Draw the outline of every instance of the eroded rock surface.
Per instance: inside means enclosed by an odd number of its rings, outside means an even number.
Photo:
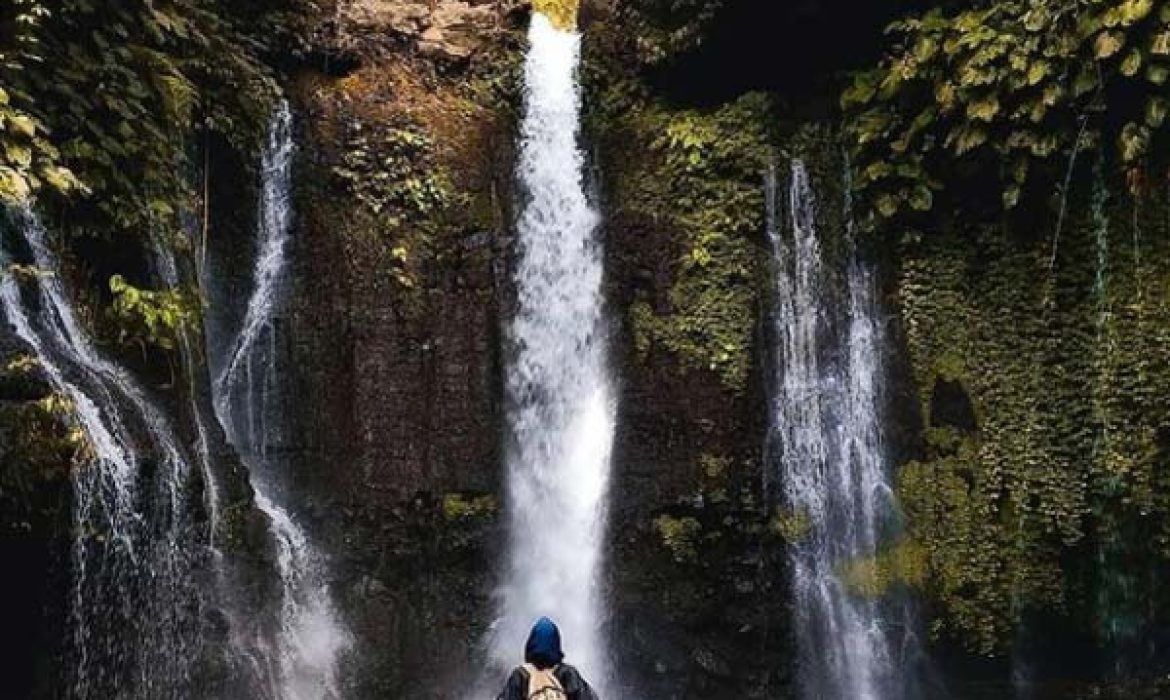
[[[510,26],[510,19],[529,4],[520,0],[354,0],[343,5],[339,10],[343,37],[365,44],[391,38],[410,43],[424,56],[453,61],[465,61]]]

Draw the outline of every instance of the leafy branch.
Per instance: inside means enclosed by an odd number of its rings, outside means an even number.
[[[876,69],[857,74],[841,99],[858,170],[857,186],[869,206],[869,225],[909,211],[930,211],[938,194],[964,172],[982,177],[993,172],[1002,208],[1015,209],[1029,183],[1052,180],[1059,154],[1073,150],[1105,149],[1129,174],[1135,192],[1145,180],[1144,163],[1157,137],[1163,134],[1169,107],[1164,88],[1170,76],[1170,3],[1147,0],[1056,2],[1052,0],[1018,0],[992,3],[953,15],[937,10],[891,24],[892,50]]]

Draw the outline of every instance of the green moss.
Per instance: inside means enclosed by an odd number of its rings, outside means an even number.
[[[0,514],[0,534],[33,532],[53,538],[68,519],[68,479],[75,464],[81,464],[91,449],[84,433],[70,424],[73,405],[40,381],[37,361],[23,354],[0,359]]]
[[[451,521],[482,520],[494,518],[498,511],[498,505],[493,495],[472,495],[457,493],[451,493],[444,496],[442,502],[442,512],[445,519]]]
[[[660,349],[674,356],[684,370],[713,372],[729,390],[744,391],[749,377],[764,257],[759,254],[758,239],[764,224],[763,176],[774,151],[768,125],[774,121],[770,101],[760,94],[749,94],[732,103],[710,110],[679,109],[647,98],[639,85],[613,78],[618,72],[587,65],[591,94],[590,126],[603,142],[603,152],[613,160],[606,162],[612,219],[644,222],[670,240],[669,251],[631,251],[631,255],[669,255],[669,287],[652,300],[646,293],[631,302],[627,318],[636,350],[643,354]],[[629,251],[636,243],[611,239],[611,246]]]
[[[839,576],[853,593],[871,599],[876,599],[887,595],[895,585],[904,585],[914,587],[921,587],[928,577],[928,558],[925,550],[911,540],[904,540],[874,555],[849,562],[840,567]]]
[[[910,359],[925,422],[923,459],[902,466],[897,488],[912,539],[924,549],[931,574],[922,584],[937,604],[936,633],[952,635],[980,653],[1006,650],[1015,637],[1018,620],[1031,609],[1066,615],[1087,631],[1095,629],[1103,643],[1115,634],[1097,619],[1144,619],[1139,611],[1166,604],[1149,582],[1127,573],[1161,567],[1170,558],[1169,456],[1162,436],[1170,425],[1170,408],[1156,398],[1170,389],[1170,347],[1165,343],[1170,315],[1170,290],[1167,286],[1166,199],[1139,202],[1118,196],[1097,217],[1078,209],[1070,218],[1055,267],[1050,268],[1051,242],[986,226],[905,239],[897,287]],[[932,391],[938,379],[960,383],[972,402],[979,430],[968,435],[931,419]]]
[[[795,511],[778,509],[769,523],[771,531],[788,542],[794,543],[804,538],[812,530],[812,522],[807,512],[803,510]]]
[[[698,542],[702,529],[700,522],[694,517],[686,516],[679,518],[668,515],[661,515],[653,520],[653,526],[662,543],[670,552],[676,562],[692,562],[696,560],[698,555]]]
[[[299,179],[319,219],[343,228],[339,237],[359,257],[376,261],[378,284],[387,279],[401,316],[415,319],[426,313],[436,275],[474,255],[490,255],[492,251],[474,240],[507,228],[509,192],[501,162],[508,159],[522,52],[509,36],[503,36],[459,71],[443,70],[425,59],[404,54],[386,56],[339,80],[321,75],[306,78],[301,92],[322,114],[311,122],[311,139],[321,155],[309,167],[320,168],[320,177]]]

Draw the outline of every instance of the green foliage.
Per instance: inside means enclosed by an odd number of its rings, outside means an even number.
[[[471,495],[459,493],[445,494],[442,501],[442,510],[444,518],[449,521],[477,520],[490,519],[498,513],[498,505],[494,496],[489,494]]]
[[[644,149],[626,155],[614,169],[619,215],[653,221],[655,225],[677,231],[676,241],[682,247],[674,261],[668,308],[647,299],[635,300],[628,311],[636,349],[643,353],[656,346],[676,354],[685,368],[714,371],[731,390],[743,390],[747,385],[758,296],[759,257],[751,239],[762,231],[764,205],[761,179],[772,151],[767,126],[771,107],[764,95],[750,94],[712,111],[674,110],[660,104],[635,102],[636,110],[601,121],[609,136],[629,152],[633,143]],[[611,104],[630,104],[630,94],[615,86],[600,105],[603,110]]]
[[[0,195],[9,200],[21,199],[37,192],[94,195],[83,206],[79,229],[112,234],[147,230],[151,201],[161,199],[179,205],[191,198],[182,168],[195,136],[204,131],[216,132],[240,150],[251,151],[258,146],[276,90],[274,79],[261,60],[262,45],[242,31],[235,5],[215,0],[169,0],[165,2],[98,0],[18,0],[16,13],[0,10],[0,84],[5,85],[0,102]]]
[[[333,173],[359,202],[377,214],[386,214],[390,227],[423,222],[452,203],[451,185],[443,172],[432,166],[434,143],[424,130],[412,124],[367,128],[356,122],[346,141],[340,164],[333,168]]]
[[[769,523],[770,529],[778,536],[790,543],[795,543],[804,538],[812,530],[812,522],[808,513],[803,510],[795,511],[778,509]]]
[[[134,344],[144,349],[148,345],[171,351],[178,349],[184,333],[193,332],[199,325],[201,309],[197,292],[171,288],[163,290],[144,290],[131,285],[120,275],[113,275],[108,283],[114,298],[110,311],[110,317],[118,332],[118,342],[122,344]]]
[[[5,516],[0,521],[0,534],[35,532],[69,511],[67,499],[59,495],[68,493],[67,477],[72,466],[84,459],[88,446],[82,431],[68,427],[70,420],[66,404],[54,396],[38,401],[0,404],[0,433],[11,438],[0,452],[0,505]],[[0,383],[5,379],[0,371]]]
[[[6,439],[0,449],[0,511],[5,514],[0,520],[0,534],[29,533],[54,527],[59,517],[68,515],[68,477],[70,469],[88,459],[92,448],[84,431],[73,423],[73,404],[65,397],[52,391],[43,381],[40,363],[35,357],[19,354],[0,357],[0,418],[0,434]]]
[[[459,225],[452,220],[469,213],[471,198],[454,185],[447,169],[440,160],[434,140],[426,129],[404,115],[393,115],[387,123],[371,124],[356,118],[347,122],[347,134],[337,164],[330,169],[334,182],[346,191],[347,201],[356,201],[360,206],[360,212],[369,218],[380,242],[390,278],[401,291],[421,292],[417,279],[418,265],[430,255],[429,247],[440,232]]]
[[[892,50],[876,69],[858,74],[842,98],[848,132],[854,143],[858,186],[869,206],[869,224],[910,211],[931,210],[936,195],[966,171],[985,179],[988,172],[996,173],[1000,203],[1006,210],[1016,207],[1029,183],[1058,180],[1078,152],[1104,148],[1128,169],[1141,167],[1155,140],[1165,132],[1165,82],[1170,73],[1170,4],[1148,0],[1054,2],[1050,0],[1017,0],[986,3],[951,14],[939,9],[891,24]]]
[[[926,551],[910,540],[904,540],[871,556],[848,562],[839,571],[840,578],[853,593],[871,599],[877,599],[886,595],[897,585],[920,587],[925,583],[928,572]]]
[[[1170,357],[1165,337],[1170,326],[1170,287],[1166,283],[1168,200],[1108,200],[1100,184],[1096,196],[1073,213],[1058,268],[1050,270],[1050,250],[1045,244],[989,227],[974,227],[942,235],[905,237],[898,283],[899,301],[926,430],[923,457],[900,468],[898,491],[911,539],[924,550],[929,573],[921,583],[938,610],[933,632],[950,635],[980,653],[999,653],[1011,646],[1020,620],[1031,610],[1063,614],[1106,643],[1125,631],[1115,621],[1148,619],[1146,611],[1165,604],[1153,582],[1136,573],[1162,569],[1170,558],[1170,461],[1164,437],[1170,427],[1170,408],[1157,398],[1170,391]],[[959,383],[973,407],[976,427],[949,424],[934,391],[939,381]]]
[[[662,515],[654,519],[653,526],[663,544],[670,552],[676,562],[692,562],[696,560],[698,555],[697,545],[702,529],[700,522],[694,517],[687,516],[676,518],[669,515]]]
[[[646,65],[660,65],[685,52],[698,46],[702,40],[704,32],[724,4],[725,0],[639,0],[635,2],[620,3],[617,22],[624,30],[634,48],[634,55],[638,61]]]
[[[40,59],[38,51],[40,25],[49,13],[45,5],[31,0],[14,0],[6,9],[0,9],[0,204],[15,205],[25,200],[44,183],[65,193],[82,188],[71,172],[55,163],[60,155],[50,141],[45,126],[26,111],[13,104],[13,95],[3,87],[5,76],[17,74]]]

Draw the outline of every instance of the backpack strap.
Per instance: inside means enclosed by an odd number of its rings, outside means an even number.
[[[534,665],[526,662],[523,666],[528,675],[528,680],[527,697],[532,698],[542,691],[547,689],[551,689],[564,696],[565,692],[563,686],[555,673],[556,669],[560,666],[547,669],[539,669]]]

